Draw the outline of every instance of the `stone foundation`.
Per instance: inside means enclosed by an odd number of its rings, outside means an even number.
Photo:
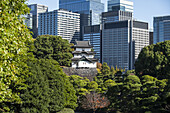
[[[63,67],[63,72],[69,76],[72,75],[78,75],[82,77],[87,77],[91,82],[95,76],[96,76],[98,72],[96,68],[82,69],[78,69],[70,67],[65,67],[64,69]]]

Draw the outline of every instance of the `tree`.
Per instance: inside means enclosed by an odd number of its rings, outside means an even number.
[[[76,94],[78,98],[84,95],[87,95],[85,94],[89,92],[87,88],[87,86],[89,83],[90,82],[89,79],[85,78],[86,77],[81,77],[77,75],[71,75],[70,77],[69,75],[69,80],[73,85],[74,88],[76,92]]]
[[[30,67],[30,71],[32,75],[26,79],[26,83],[28,86],[28,88],[24,91],[23,92],[21,96],[23,103],[20,107],[20,112],[35,113],[40,113],[44,112],[47,113],[52,112],[56,112],[61,110],[66,107],[73,108],[73,109],[77,107],[77,103],[76,105],[77,99],[74,89],[72,85],[69,81],[67,77],[63,72],[56,61],[52,59],[40,59],[38,60],[32,61],[28,63]]]
[[[140,80],[139,77],[135,75],[129,75],[127,77],[124,81],[116,83],[117,82],[113,83],[113,82],[109,85],[108,90],[106,94],[111,103],[111,107],[110,105],[111,110],[116,110],[120,111],[124,113],[131,113],[135,112],[136,113],[140,112],[143,113],[149,111],[155,112],[157,111],[161,112],[160,111],[164,102],[162,99],[162,98],[164,95],[164,91],[166,84],[167,86],[167,81],[166,79],[162,80],[158,80],[158,79],[148,75],[144,75]]]
[[[29,48],[27,48],[27,43],[32,41],[31,40],[31,33],[23,23],[23,19],[19,15],[25,14],[29,12],[29,9],[25,3],[25,0],[1,0],[0,5],[0,38],[1,36],[0,43],[0,69],[1,67],[0,74],[0,112],[10,111],[10,107],[6,104],[17,103],[21,103],[21,100],[18,94],[18,90],[20,90],[26,88],[25,84],[23,84],[23,82],[26,77],[26,75],[21,74],[23,73],[27,74],[27,67],[26,63],[24,63],[27,58],[27,52]]]
[[[169,41],[162,42],[152,45],[148,46],[144,48],[143,48],[138,57],[137,61],[135,63],[135,70],[138,76],[139,75],[150,75],[160,79],[169,78],[170,78],[170,56],[170,41],[168,40]]]
[[[81,103],[82,103],[82,108],[86,110],[93,110],[93,113],[95,113],[96,110],[100,108],[100,109],[106,107],[110,104],[108,99],[104,96],[102,96],[102,95],[97,93],[94,91],[91,92],[86,94]]]
[[[131,113],[137,110],[137,107],[136,102],[138,98],[137,97],[137,96],[140,91],[140,89],[141,85],[140,80],[137,76],[133,75],[129,75],[126,79],[126,80],[121,82],[112,84],[109,88],[108,86],[108,90],[106,94],[111,103],[111,107],[110,105],[111,110],[120,111],[125,112],[123,113],[129,112]]]
[[[141,111],[145,112],[146,111],[161,112],[158,110],[162,109],[162,103],[164,102],[162,98],[164,95],[164,90],[167,84],[167,80],[166,79],[160,80],[158,80],[158,79],[148,75],[144,75],[143,77],[142,75],[141,81],[142,85],[140,94],[139,98],[140,96],[140,102],[139,100]]]
[[[109,79],[110,73],[110,67],[106,64],[108,63],[103,63],[102,66],[102,68],[100,72],[99,71],[97,75],[94,79],[94,80],[98,85],[98,92],[103,93],[105,93],[107,89],[104,85],[104,82]]]
[[[61,66],[70,66],[71,64],[72,53],[71,53],[72,51],[70,47],[70,45],[68,41],[68,40],[63,39],[59,36],[45,35],[41,35],[43,36],[38,36],[35,41],[34,44],[35,45],[35,49],[34,54],[36,58],[44,58],[51,59],[49,58],[56,60],[59,64]]]

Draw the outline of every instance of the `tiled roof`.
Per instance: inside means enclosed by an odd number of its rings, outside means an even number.
[[[76,43],[75,47],[89,47],[87,48],[91,47],[90,48],[92,47],[89,41],[76,41]]]
[[[75,61],[80,61],[85,59],[86,60],[92,62],[97,62],[98,60],[99,59],[91,58],[87,58],[83,56],[84,57],[78,58],[73,58],[70,60]]]

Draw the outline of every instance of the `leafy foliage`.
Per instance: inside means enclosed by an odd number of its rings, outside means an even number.
[[[69,66],[71,65],[71,61],[72,55],[70,45],[68,41],[68,40],[63,39],[59,36],[45,35],[41,35],[43,36],[38,36],[35,41],[34,44],[35,45],[35,49],[34,54],[36,58],[42,58],[51,59],[49,58],[56,60],[59,64],[61,66]]]
[[[76,101],[77,103],[77,98],[75,94],[75,92],[72,85],[69,81],[66,75],[64,74],[56,61],[51,59],[41,59],[37,60],[29,62],[30,70],[30,71],[32,74],[31,76],[26,79],[26,83],[28,86],[27,90],[25,90],[21,96],[23,103],[20,108],[21,110],[21,112],[34,113],[40,113],[44,112],[47,113],[52,112],[56,112],[61,110],[65,107],[75,108],[76,107],[77,107]]]
[[[82,77],[81,77],[77,75],[71,75],[69,78],[70,82],[72,83],[75,90],[76,90],[76,94],[79,98],[80,97],[87,94],[85,93],[89,93],[88,92],[87,86],[90,81],[89,80],[89,79]]]
[[[158,44],[148,46],[144,48],[143,49],[140,53],[136,62],[135,63],[135,70],[138,75],[150,75],[156,77],[160,79],[162,79],[166,78],[166,79],[170,78],[170,47],[170,42],[168,39],[168,41],[157,43]]]
[[[111,70],[110,67],[106,64],[108,63],[103,63],[101,71],[99,71],[97,75],[94,79],[95,83],[96,81],[98,85],[98,87],[97,91],[101,93],[106,93],[107,89],[108,86],[110,85],[114,85],[115,83],[115,81],[121,81],[123,78],[122,72],[125,70],[121,69],[118,69],[116,65],[116,68],[112,67],[111,66]]]
[[[110,106],[112,110],[117,110],[123,112],[130,112],[128,113],[136,112],[140,112],[142,113],[148,111],[155,111],[155,107],[157,111],[161,106],[161,96],[163,96],[164,89],[167,84],[167,80],[159,80],[151,76],[147,75],[143,76],[140,81],[139,76],[133,75],[128,75],[125,79],[124,81],[116,83],[108,88],[107,94],[106,94],[109,99],[111,103],[111,106]]]
[[[31,33],[23,23],[23,19],[19,16],[22,14],[25,14],[29,12],[29,9],[26,4],[24,4],[25,0],[1,0],[0,5],[0,69],[0,112],[4,111],[10,111],[10,109],[7,104],[14,103],[22,103],[18,94],[18,90],[20,90],[26,88],[25,84],[23,84],[23,82],[27,75],[27,65],[24,63],[27,58],[27,52],[29,48],[27,48],[27,43],[32,41],[31,40]],[[22,74],[25,73],[24,75]]]

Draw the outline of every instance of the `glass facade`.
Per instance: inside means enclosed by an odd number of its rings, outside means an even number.
[[[133,16],[132,12],[130,12],[118,10],[118,11],[103,12],[102,15],[102,22],[106,23],[115,22],[127,20],[132,20],[132,14]]]
[[[133,13],[133,2],[126,0],[109,0],[108,3],[108,11],[120,11],[118,10],[131,12]]]
[[[162,17],[154,17],[154,26],[153,24],[154,28],[153,41],[154,45],[155,44],[159,42],[165,41],[166,40],[170,40],[170,16],[164,16]]]
[[[100,61],[98,62],[102,61],[99,59],[101,58],[100,55],[101,55],[100,52],[101,54],[100,50],[101,52],[100,46],[101,48],[100,44],[101,46],[100,42],[101,44],[100,40],[101,42],[101,36],[100,25],[96,25],[92,26],[88,26],[84,27],[83,37],[84,41],[90,41],[90,43],[93,47],[94,51],[96,54],[95,53],[95,58],[96,58]]]
[[[43,5],[37,4],[32,4],[27,6],[30,8],[30,12],[32,15],[32,26],[33,38],[36,38],[38,35],[38,17],[40,13],[43,13],[48,12],[48,7]]]
[[[104,13],[104,4],[100,2],[102,1],[98,0],[59,0],[59,8],[70,10],[70,11],[77,12],[81,14],[86,14],[89,16],[86,16],[86,21],[89,21],[83,24],[87,25],[92,25],[99,24],[100,22],[100,16],[103,11]],[[90,18],[87,17],[91,16],[90,17]]]
[[[104,13],[104,4],[100,2],[102,1],[100,0],[59,0],[59,8],[64,9],[75,12],[80,13],[80,28],[81,40],[83,40],[82,32],[83,26],[85,26],[96,25],[100,23],[100,16],[103,11]]]
[[[134,64],[140,52],[144,47],[149,45],[149,36],[148,23],[136,21],[126,20],[127,21],[122,21],[109,23],[105,23],[102,29],[102,63],[105,62],[111,67],[112,66],[117,66],[118,68],[122,68],[128,70],[134,69]]]

